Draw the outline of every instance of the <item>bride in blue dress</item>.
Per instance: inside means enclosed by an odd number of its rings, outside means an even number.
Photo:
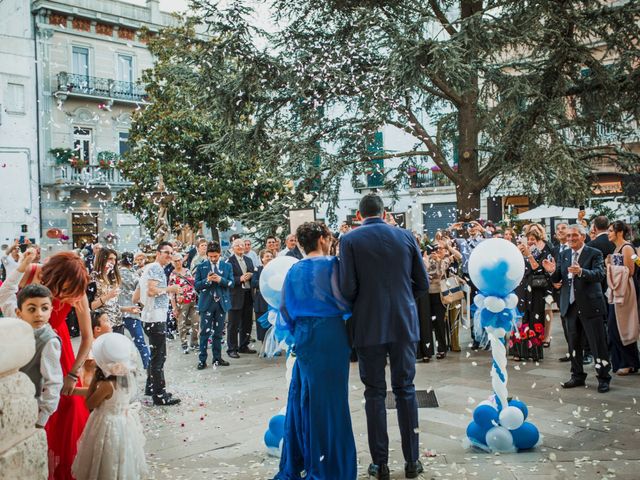
[[[289,391],[280,469],[274,480],[355,480],[357,476],[356,452],[348,401],[348,383],[351,352],[345,322],[350,313],[349,306],[338,290],[338,258],[328,256],[332,234],[325,225],[317,222],[306,222],[297,229],[297,240],[308,256],[292,266],[287,275],[283,288],[282,317],[294,340],[295,361]]]

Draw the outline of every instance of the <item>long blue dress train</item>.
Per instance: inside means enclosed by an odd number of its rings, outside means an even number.
[[[357,476],[356,453],[348,401],[348,381],[351,349],[349,343],[344,319],[348,314],[348,305],[339,293],[337,279],[337,259],[329,257],[313,257],[298,262],[288,272],[283,290],[283,301],[282,316],[293,336],[296,359],[289,390],[285,427],[284,441],[279,471],[274,480],[355,480]]]

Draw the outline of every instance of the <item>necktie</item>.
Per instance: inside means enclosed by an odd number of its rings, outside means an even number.
[[[213,270],[216,275],[220,275],[218,268],[218,264],[217,262],[212,264]],[[219,297],[217,293],[217,286],[214,290],[214,301],[217,302],[219,301]]]
[[[571,275],[570,282],[570,297],[569,301],[572,305],[575,301],[575,296],[574,279],[573,275]],[[577,264],[578,256],[578,252],[574,251],[572,253],[572,265]]]

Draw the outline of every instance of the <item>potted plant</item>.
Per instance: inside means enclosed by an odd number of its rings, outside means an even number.
[[[74,168],[77,169],[81,169],[87,166],[88,166],[88,161],[85,160],[79,157],[74,155],[69,160],[70,165]]]
[[[103,170],[109,170],[115,167],[119,157],[115,152],[107,151],[100,151],[97,157],[98,163],[98,167]]]
[[[73,149],[67,148],[53,148],[49,150],[49,153],[53,155],[55,159],[56,165],[68,165],[75,153]]]

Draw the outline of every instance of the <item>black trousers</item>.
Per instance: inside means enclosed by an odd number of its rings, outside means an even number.
[[[586,336],[588,342],[591,348],[595,361],[596,374],[599,380],[608,381],[612,378],[609,373],[610,369],[609,355],[604,323],[604,316],[594,317],[583,317],[578,314],[578,308],[576,303],[570,305],[565,318],[566,322],[569,350],[571,357],[571,368],[572,378],[583,380],[587,377],[583,365],[583,335]]]
[[[166,358],[166,322],[143,322],[143,328],[148,337],[150,350],[150,358],[146,387],[146,391],[151,393],[155,399],[162,399],[166,394],[166,386],[164,374],[164,365]]]
[[[413,341],[406,343],[394,343],[357,348],[360,374],[361,380],[365,386],[365,408],[367,420],[367,428],[370,453],[374,464],[388,463],[388,439],[385,401],[386,395],[385,369],[387,354],[389,357],[392,388],[395,397],[398,421],[400,430],[402,450],[406,462],[414,462],[419,458],[418,412],[417,402],[413,380],[415,376],[416,345]]]
[[[227,335],[228,353],[235,352],[248,348],[253,324],[253,303],[250,289],[243,290],[243,302],[241,308],[229,310],[228,315]]]

